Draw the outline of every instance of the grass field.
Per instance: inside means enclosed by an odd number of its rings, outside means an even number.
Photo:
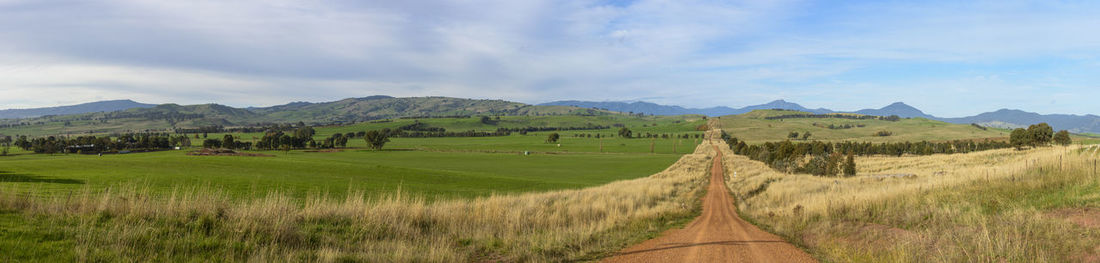
[[[789,132],[797,132],[801,134],[808,131],[812,134],[809,140],[836,141],[884,142],[914,141],[941,141],[962,139],[1007,138],[1008,132],[994,129],[982,130],[970,125],[954,124],[920,118],[904,119],[897,121],[875,120],[856,120],[833,118],[803,118],[768,120],[763,117],[798,113],[791,111],[759,110],[744,114],[719,117],[724,131],[734,136],[752,143],[787,140]],[[847,129],[831,129],[826,127],[831,124],[837,126],[848,124],[853,126],[862,125],[865,127],[855,127]],[[894,134],[890,136],[881,137],[873,135],[879,131],[888,131]]]
[[[121,185],[143,185],[157,192],[166,192],[176,188],[206,187],[220,189],[233,197],[261,196],[275,190],[296,197],[322,193],[342,195],[351,189],[372,194],[390,193],[402,191],[408,194],[438,198],[484,196],[494,193],[498,194],[588,187],[619,180],[643,177],[664,169],[679,156],[670,154],[544,154],[531,155],[490,153],[451,153],[416,151],[380,151],[350,150],[345,152],[317,153],[294,151],[289,153],[269,152],[277,157],[187,156],[181,151],[173,151],[120,155],[23,155],[0,158],[0,188],[11,190],[32,188],[55,192],[65,192],[82,188],[101,189]]]
[[[391,261],[533,261],[592,260],[687,221],[698,211],[694,204],[705,175],[707,152],[692,154],[701,139],[671,139],[577,138],[571,134],[615,134],[618,129],[563,131],[560,143],[545,143],[547,132],[472,138],[393,138],[384,151],[363,150],[363,140],[351,140],[348,148],[332,152],[288,151],[257,151],[273,157],[215,156],[187,156],[187,150],[98,156],[32,154],[14,149],[11,156],[0,157],[0,261],[117,261],[148,260],[177,261]],[[695,129],[704,120],[666,117],[592,117],[558,116],[509,120],[509,116],[491,126],[474,119],[425,119],[420,121],[455,131],[467,129],[490,131],[499,126],[583,126],[586,117],[605,125],[620,123],[638,132],[702,134]],[[403,125],[410,119],[391,122],[318,128],[317,137]],[[248,141],[250,134],[235,134]],[[218,139],[224,134],[207,134]]]
[[[299,202],[292,197],[277,193],[248,201],[235,199],[222,192],[205,188],[179,190],[167,195],[154,193],[143,186],[122,187],[112,192],[77,191],[70,195],[52,195],[48,198],[25,198],[26,192],[0,191],[0,226],[8,227],[0,233],[0,253],[2,260],[101,261],[281,261],[449,262],[466,261],[509,261],[550,262],[595,260],[675,226],[685,223],[696,214],[713,147],[698,147],[693,154],[685,155],[664,171],[647,177],[582,189],[506,195],[428,202],[421,197],[397,194],[374,198],[364,197],[363,192],[354,190],[344,198],[308,196]],[[557,176],[570,176],[580,170],[561,168]]]
[[[779,173],[758,162],[731,154],[726,155],[727,169],[737,174],[728,181],[730,190],[737,196],[739,209],[743,217],[806,248],[823,261],[856,262],[1091,262],[1100,257],[1100,224],[1082,222],[1080,218],[1100,217],[1100,177],[1095,170],[1100,148],[1065,147],[1050,147],[1021,151],[1006,149],[963,154],[902,157],[865,157],[857,159],[859,175],[847,178],[833,178]],[[913,176],[904,178],[888,176],[901,174]]]
[[[31,188],[52,192],[63,192],[81,188],[104,189],[111,186],[141,184],[159,193],[178,188],[206,187],[220,189],[233,197],[259,196],[276,190],[295,197],[326,193],[340,195],[351,189],[372,194],[383,194],[401,191],[407,194],[432,198],[470,197],[509,193],[583,188],[619,180],[643,177],[661,170],[685,153],[692,151],[699,139],[642,139],[573,137],[576,133],[611,135],[618,130],[598,130],[563,131],[561,141],[552,144],[544,142],[549,132],[534,132],[523,135],[484,137],[416,138],[392,138],[385,151],[378,152],[363,150],[367,143],[360,139],[349,140],[349,148],[335,152],[279,151],[259,151],[277,157],[209,157],[187,156],[181,151],[98,156],[86,155],[33,155],[13,148],[12,156],[0,157],[0,186],[13,190]],[[345,133],[403,126],[416,121],[454,131],[470,130],[493,131],[500,127],[582,127],[590,124],[608,126],[619,124],[636,129],[640,133],[650,132],[702,134],[695,127],[704,122],[700,116],[656,117],[614,116],[543,116],[515,117],[505,116],[488,125],[475,118],[400,119],[384,122],[317,128],[317,140],[337,132]],[[254,134],[233,134],[246,141],[262,135]],[[225,134],[207,134],[207,138],[220,138]]]

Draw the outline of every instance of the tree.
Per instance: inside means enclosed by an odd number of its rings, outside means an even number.
[[[372,130],[365,133],[363,137],[367,143],[369,148],[375,150],[381,150],[385,143],[389,142],[389,133],[381,132],[376,130]]]
[[[808,131],[807,131],[802,134],[802,139],[805,140],[809,140],[807,139],[813,135]]]
[[[480,121],[483,124],[489,125],[493,125],[496,123],[488,116],[481,116]]]
[[[306,127],[300,126],[299,128],[295,130],[294,135],[294,137],[303,141],[305,141],[312,138],[315,134],[315,130],[311,127]]]
[[[351,136],[335,136],[334,140],[334,144],[339,147],[342,148],[346,147],[348,141],[350,137]],[[339,135],[339,133],[336,134]]]
[[[19,137],[14,143],[15,146],[25,151],[30,149],[32,145],[28,139],[25,135],[23,136],[19,136]]]
[[[1017,128],[1012,131],[1010,135],[1010,144],[1018,150],[1023,148],[1023,146],[1030,144],[1031,141],[1030,136],[1028,131],[1022,128]]]
[[[852,152],[849,152],[846,158],[846,161],[844,167],[844,175],[847,176],[853,176],[857,174],[856,165],[854,160],[854,156]]]
[[[235,138],[230,134],[226,134],[223,138],[221,145],[225,147],[226,148],[233,149],[237,148],[236,145]]]
[[[546,141],[546,142],[551,143],[555,143],[559,140],[560,136],[558,133],[550,133],[548,137]]]
[[[1054,133],[1052,127],[1045,123],[1039,123],[1028,127],[1027,132],[1029,133],[1031,141],[1030,144],[1033,146],[1045,146],[1051,143],[1052,137]]]
[[[619,136],[625,138],[631,138],[632,136],[632,131],[625,127],[624,127],[620,129],[618,133]]]
[[[1067,146],[1072,143],[1069,132],[1065,130],[1062,130],[1053,135],[1053,142],[1060,145]]]
[[[9,136],[4,136],[0,137],[0,148],[0,156],[6,156],[9,152],[9,150],[12,144],[13,139]]]
[[[203,148],[213,149],[214,148],[220,148],[222,145],[222,141],[215,139],[205,139],[203,143]]]

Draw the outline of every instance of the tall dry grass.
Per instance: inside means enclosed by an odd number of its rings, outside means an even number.
[[[726,152],[724,159],[729,176],[728,186],[737,199],[742,216],[806,248],[816,256],[827,261],[856,262],[1053,262],[1086,260],[1099,255],[1100,233],[1094,229],[1078,226],[1050,214],[1055,209],[1100,206],[1100,195],[1093,194],[1100,188],[1093,170],[1096,160],[1092,146],[1049,147],[1020,151],[1006,149],[964,154],[903,157],[869,157],[857,159],[859,175],[847,178],[818,177],[806,174],[787,174],[778,172],[759,162]],[[914,175],[904,177],[886,175]]]
[[[402,194],[371,198],[362,193],[349,194],[347,198],[338,200],[320,196],[297,200],[278,193],[250,200],[236,200],[223,193],[206,189],[180,189],[167,196],[157,196],[139,186],[125,186],[115,189],[91,189],[67,195],[33,197],[36,193],[0,189],[0,210],[15,211],[25,216],[27,222],[58,228],[65,238],[75,241],[73,259],[80,261],[291,261],[444,262],[487,261],[559,262],[596,259],[673,226],[670,222],[685,221],[698,212],[697,197],[701,195],[714,148],[703,145],[663,171],[648,177],[584,189],[432,202]]]

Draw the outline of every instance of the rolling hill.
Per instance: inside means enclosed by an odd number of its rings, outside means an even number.
[[[1041,114],[1019,110],[1003,109],[967,117],[951,118],[943,118],[927,114],[916,108],[901,102],[896,102],[878,109],[866,109],[849,112],[832,110],[823,108],[815,109],[809,109],[798,104],[781,100],[777,100],[765,104],[748,106],[741,108],[718,107],[706,108],[688,108],[656,104],[647,102],[602,102],[580,101],[558,101],[540,104],[541,105],[566,105],[587,108],[598,108],[614,111],[642,113],[660,115],[700,114],[710,116],[721,116],[742,114],[757,110],[785,109],[818,114],[835,113],[850,113],[879,116],[885,116],[896,115],[903,118],[922,118],[958,124],[967,124],[976,123],[984,126],[1000,128],[1017,128],[1043,122],[1047,123],[1057,130],[1067,130],[1074,133],[1100,133],[1100,116],[1093,115]]]
[[[30,118],[51,115],[62,115],[77,114],[99,112],[110,112],[138,108],[149,108],[156,105],[139,103],[131,100],[112,100],[110,101],[101,101],[68,106],[24,109],[12,109],[0,110],[0,119],[7,119]]]
[[[825,109],[809,109],[795,103],[788,102],[783,100],[778,100],[763,104],[747,106],[742,108],[732,108],[723,106],[707,108],[686,108],[679,106],[662,105],[648,102],[599,102],[568,100],[566,101],[557,101],[539,104],[544,105],[574,106],[584,108],[596,108],[619,112],[626,112],[641,113],[657,115],[675,115],[698,114],[710,116],[716,116],[733,115],[747,113],[755,110],[778,109],[794,110],[817,113],[832,113],[833,111]]]
[[[317,125],[349,123],[383,119],[409,117],[437,117],[483,115],[510,116],[524,115],[537,116],[560,115],[609,115],[614,113],[609,111],[565,106],[538,106],[500,100],[489,100],[442,97],[414,97],[400,98],[385,96],[373,96],[361,98],[351,98],[337,101],[320,103],[300,102],[268,107],[238,108],[216,104],[185,105],[167,104],[108,112],[101,112],[61,115],[50,115],[32,118],[0,120],[0,134],[19,135],[43,135],[157,131],[167,131],[177,128],[194,128],[210,126],[237,127],[270,124],[303,122]]]
[[[1054,114],[1044,115],[1036,113],[1010,109],[1002,109],[997,111],[984,113],[975,116],[956,118],[938,118],[941,120],[953,123],[976,123],[985,126],[1001,128],[1025,128],[1029,125],[1042,122],[1046,122],[1056,129],[1064,129],[1076,133],[1095,133],[1100,132],[1100,116],[1092,115],[1080,115]]]

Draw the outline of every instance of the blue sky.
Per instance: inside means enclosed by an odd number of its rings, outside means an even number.
[[[941,117],[958,117],[1009,107],[1043,113],[1100,114],[1100,33],[1100,4],[1086,2],[836,1],[418,1],[291,1],[287,0],[193,1],[108,1],[0,0],[0,108],[54,106],[109,99],[131,99],[151,103],[218,103],[236,106],[264,106],[299,101],[324,101],[381,94],[396,96],[444,96],[503,99],[531,103],[568,99],[589,100],[641,100],[692,107],[745,106],[782,98],[808,107],[847,110],[881,107],[899,100]]]

